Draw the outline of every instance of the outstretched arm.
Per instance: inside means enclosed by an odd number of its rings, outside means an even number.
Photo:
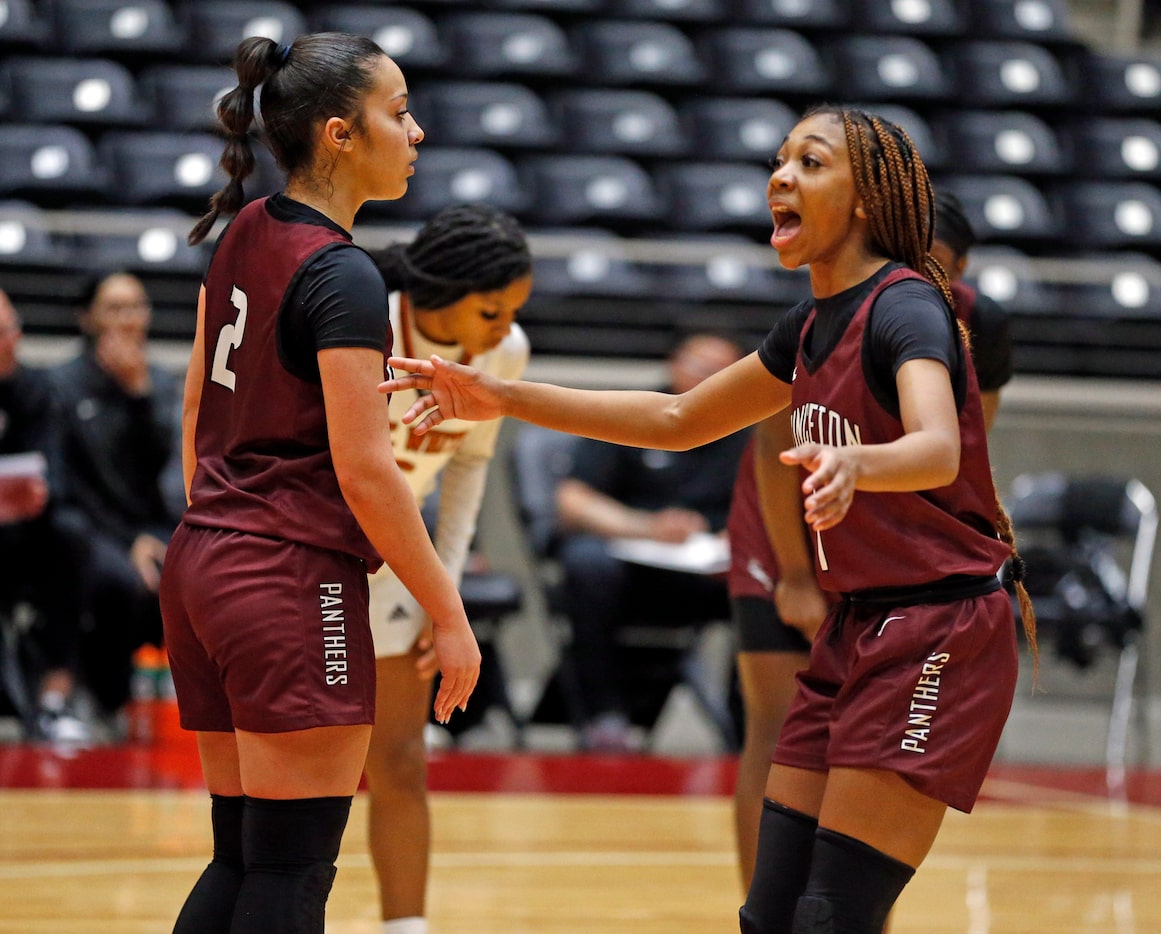
[[[407,372],[379,385],[381,393],[413,388],[430,391],[402,416],[405,423],[416,423],[415,434],[422,434],[447,418],[484,420],[506,415],[553,429],[625,445],[670,450],[687,450],[733,433],[787,406],[791,387],[772,376],[754,352],[680,395],[632,390],[585,390],[519,380],[499,380],[472,368],[433,357],[428,361],[391,357],[390,366]]]

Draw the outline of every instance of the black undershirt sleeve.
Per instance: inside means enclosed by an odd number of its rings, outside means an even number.
[[[779,319],[758,348],[759,358],[773,376],[788,384],[792,382],[794,368],[796,364],[801,332],[812,306],[812,302],[808,300],[793,307]]]
[[[972,347],[972,356],[975,366],[980,390],[986,392],[999,390],[1011,380],[1013,374],[1012,343],[1007,312],[992,299],[978,292],[971,317]]]

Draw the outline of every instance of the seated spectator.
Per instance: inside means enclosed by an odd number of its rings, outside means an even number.
[[[162,639],[158,587],[166,545],[178,518],[164,493],[163,480],[167,467],[176,461],[177,391],[173,376],[147,363],[146,348],[152,308],[142,282],[128,273],[114,273],[95,282],[80,318],[84,346],[77,357],[54,371],[62,414],[62,467],[66,500],[63,505],[66,520],[84,534],[92,549],[87,600],[89,624],[82,635],[81,670],[85,681],[104,715],[119,711],[128,700],[134,650],[145,643],[159,645]]]
[[[558,552],[564,575],[561,598],[572,629],[571,651],[586,721],[581,728],[581,747],[598,751],[625,751],[631,747],[626,685],[632,684],[633,672],[616,668],[615,629],[635,619],[682,624],[728,619],[730,611],[724,578],[652,568],[619,560],[609,552],[611,538],[640,538],[678,544],[697,532],[721,533],[725,526],[733,481],[748,433],[742,432],[686,452],[662,452],[587,440],[578,442],[570,474],[557,486],[557,510],[562,537]],[[680,394],[740,358],[744,352],[732,339],[716,334],[696,333],[681,341],[669,358],[669,390]]]
[[[21,319],[6,294],[0,291],[0,456],[37,455],[43,459],[44,472],[35,469],[5,478],[0,505],[0,562],[5,570],[0,580],[0,612],[10,612],[22,601],[34,609],[36,620],[30,634],[39,665],[38,708],[35,727],[40,737],[55,741],[82,743],[91,739],[87,726],[72,709],[81,607],[82,570],[88,553],[83,538],[62,527],[58,520],[59,485],[55,420],[51,383],[46,373],[22,365],[17,354],[22,336]]]

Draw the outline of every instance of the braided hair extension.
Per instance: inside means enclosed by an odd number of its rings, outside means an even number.
[[[394,244],[373,254],[390,291],[405,291],[414,309],[433,311],[448,307],[470,294],[498,291],[531,272],[532,259],[523,230],[513,217],[487,204],[478,203],[447,207],[427,221],[410,244]]]
[[[926,168],[909,135],[899,126],[883,118],[862,111],[827,105],[812,109],[805,116],[828,114],[842,120],[857,192],[866,204],[872,247],[878,253],[921,273],[936,287],[950,309],[955,306],[947,273],[930,253],[936,218],[936,201]],[[1019,553],[1010,519],[994,487],[997,534],[1010,548],[1012,576],[1019,602],[1024,630],[1037,674],[1039,661],[1034,608],[1023,582],[1025,564]],[[967,350],[968,336],[964,324],[958,323]]]

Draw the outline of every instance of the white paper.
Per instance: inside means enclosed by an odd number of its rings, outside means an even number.
[[[708,533],[696,533],[679,545],[646,539],[618,538],[611,540],[609,549],[611,554],[621,560],[666,569],[699,574],[717,574],[728,570],[730,558],[728,541],[725,537]]]
[[[36,451],[14,454],[0,455],[0,478],[9,477],[19,478],[36,477],[44,477],[46,473],[47,463],[43,453]]]

